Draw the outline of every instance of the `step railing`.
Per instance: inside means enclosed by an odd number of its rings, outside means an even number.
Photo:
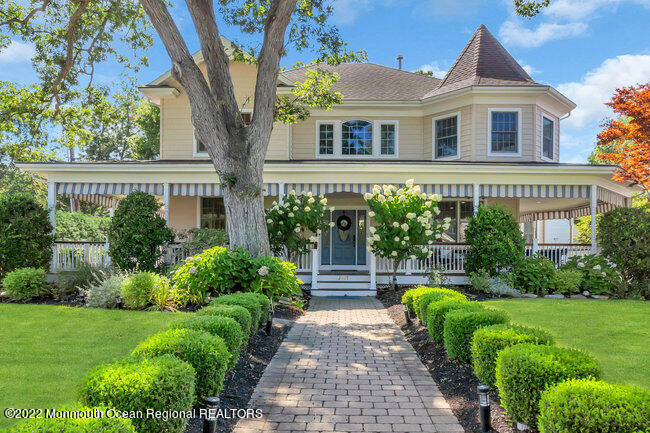
[[[52,264],[51,265],[52,271],[69,271],[77,268],[83,263],[88,263],[97,266],[106,266],[110,263],[110,259],[108,255],[108,244],[100,242],[56,242],[53,246]]]

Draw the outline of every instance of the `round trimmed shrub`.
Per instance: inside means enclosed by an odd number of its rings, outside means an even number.
[[[401,304],[406,304],[408,309],[411,314],[415,314],[414,300],[420,296],[426,293],[432,292],[434,289],[433,287],[423,286],[419,286],[412,289],[407,290],[402,296]]]
[[[138,270],[149,271],[155,270],[159,266],[159,262],[164,252],[162,246],[169,242],[173,242],[174,236],[173,231],[167,227],[166,221],[158,213],[161,206],[157,199],[152,195],[139,191],[134,191],[122,200],[120,202],[111,220],[108,232],[109,246],[109,254],[113,263],[122,269],[130,271]]]
[[[52,254],[52,245],[54,241],[53,228],[50,222],[47,209],[38,203],[32,195],[25,193],[12,193],[0,195],[0,255],[0,278],[10,271],[29,266],[46,269],[49,267]]]
[[[500,351],[497,357],[495,373],[501,404],[512,421],[521,422],[535,428],[539,411],[539,402],[542,392],[549,387],[561,382],[571,379],[601,378],[601,371],[595,359],[591,356],[579,350],[552,346],[531,344],[527,343],[507,347]]]
[[[252,335],[252,317],[249,311],[244,307],[237,305],[230,305],[220,304],[204,307],[196,312],[197,317],[205,315],[210,316],[219,316],[232,318],[240,325],[247,339]]]
[[[636,387],[583,379],[581,380],[571,380],[557,384],[543,392],[539,403],[540,409],[538,420],[538,426],[540,433],[581,433],[602,432],[613,433],[648,432],[650,423],[650,393],[646,390]]]
[[[28,267],[15,270],[7,274],[2,281],[2,285],[3,289],[10,298],[16,301],[23,302],[39,297],[45,294],[48,288],[44,269],[37,269]]]
[[[88,413],[89,417],[67,418],[63,417],[57,418],[50,418],[28,419],[2,432],[6,433],[95,433],[99,432],[104,433],[137,433],[130,419],[106,417],[106,407],[98,407],[90,408],[77,403],[72,404],[63,406],[57,409],[66,412],[71,411]],[[96,415],[99,413],[103,414],[100,416]]]
[[[258,299],[254,296],[242,294],[230,294],[218,297],[210,303],[210,306],[221,305],[236,305],[241,306],[247,309],[251,315],[252,320],[251,325],[251,334],[255,333],[260,324],[260,320],[262,313],[261,305]]]
[[[552,261],[538,253],[522,260],[514,267],[509,276],[513,287],[525,293],[533,293],[542,296],[548,294],[553,288],[556,270],[555,265]]]
[[[232,369],[236,363],[243,345],[246,340],[245,335],[237,321],[229,317],[205,315],[184,318],[171,323],[170,329],[190,329],[203,331],[223,339],[231,356],[229,361],[228,370]]]
[[[143,359],[136,362],[129,360],[97,367],[88,372],[80,389],[80,400],[88,406],[106,405],[123,411],[140,411],[144,412],[148,409],[186,411],[191,410],[195,401],[195,371],[189,364],[171,355],[167,355],[152,359]],[[161,419],[144,417],[131,420],[138,433],[179,433],[184,431],[187,422],[186,418],[171,418],[165,421]]]
[[[489,326],[476,330],[472,338],[471,350],[473,369],[475,374],[481,383],[489,386],[494,387],[496,382],[495,373],[496,359],[500,350],[513,345],[525,343],[553,345],[553,337],[547,332],[540,329],[517,325],[500,324]]]
[[[446,350],[448,357],[454,359],[467,363],[471,362],[471,348],[472,336],[477,329],[490,325],[507,323],[510,319],[505,311],[489,309],[477,310],[471,310],[461,309],[448,312],[445,316],[443,335],[444,346]]]
[[[437,342],[442,342],[444,338],[444,325],[445,317],[448,312],[460,309],[469,310],[481,310],[485,308],[478,302],[471,302],[464,300],[455,299],[453,300],[443,300],[430,303],[427,309],[427,330],[432,341]]]
[[[443,300],[458,300],[462,301],[467,299],[464,295],[452,289],[438,288],[434,288],[433,291],[418,296],[414,301],[414,305],[417,317],[424,323],[427,324],[427,308],[430,303]]]
[[[167,354],[173,355],[188,363],[194,368],[196,375],[196,395],[199,401],[211,396],[217,396],[222,389],[225,375],[231,355],[228,351],[226,343],[221,337],[213,336],[206,332],[192,329],[170,329],[151,336],[136,347],[133,352],[134,358],[155,357]]]
[[[150,305],[161,288],[170,286],[169,279],[161,275],[151,272],[138,272],[125,279],[122,283],[120,294],[125,308],[137,310],[141,310]]]

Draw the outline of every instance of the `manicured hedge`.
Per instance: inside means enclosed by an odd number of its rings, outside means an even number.
[[[252,292],[244,294],[248,295],[252,295],[257,299],[260,304],[261,309],[260,326],[261,327],[265,325],[268,318],[268,312],[271,306],[271,302],[269,298],[265,295],[261,293],[255,292]]]
[[[585,379],[566,381],[552,387],[543,392],[540,401],[540,412],[538,420],[538,426],[540,433],[583,433],[602,432],[613,433],[646,432],[650,431],[650,392],[640,388]]]
[[[189,317],[174,321],[169,328],[176,329],[190,329],[208,332],[210,334],[222,338],[226,344],[228,350],[231,355],[229,362],[228,369],[232,369],[236,363],[243,345],[247,337],[242,330],[240,325],[233,319],[229,317],[205,315]]]
[[[80,391],[81,402],[89,406],[110,406],[122,411],[140,411],[153,410],[186,411],[191,410],[195,401],[195,371],[189,364],[171,355],[167,355],[152,359],[143,359],[136,362],[128,361],[100,366],[93,369],[86,375]],[[131,420],[138,433],[179,433],[184,431],[187,421],[183,418],[173,418],[166,420],[144,417]]]
[[[490,309],[478,310],[467,310],[462,309],[449,312],[445,315],[444,328],[444,346],[447,352],[448,357],[454,359],[467,363],[471,362],[471,345],[473,333],[479,328],[491,325],[507,323],[509,319],[507,314],[503,311]]]
[[[231,355],[228,351],[226,344],[222,338],[211,335],[203,331],[188,329],[171,329],[153,335],[138,345],[133,352],[134,358],[155,357],[167,354],[173,355],[184,361],[188,362],[194,369],[196,373],[196,395],[199,401],[211,396],[217,396],[222,389],[225,375]]]
[[[255,333],[255,330],[259,327],[262,314],[261,304],[257,297],[251,294],[243,294],[239,293],[237,294],[232,294],[220,296],[211,302],[209,306],[222,305],[236,305],[241,306],[247,309],[251,315],[252,320],[251,325],[251,334]]]
[[[408,311],[409,309],[410,314],[415,314],[415,310],[414,303],[415,299],[424,294],[434,291],[435,289],[431,287],[425,286],[419,286],[412,289],[406,290],[402,297],[402,303],[407,305]]]
[[[542,344],[549,345],[553,345],[553,337],[547,332],[539,329],[516,325],[500,324],[481,328],[474,332],[471,348],[473,369],[475,374],[481,383],[489,386],[494,387],[496,380],[495,375],[496,359],[499,351],[507,347],[523,343]]]
[[[13,300],[21,302],[26,301],[43,296],[46,292],[49,286],[46,280],[46,275],[44,270],[29,267],[17,269],[8,273],[2,281],[2,287],[8,296]]]
[[[443,332],[444,328],[445,315],[451,311],[461,309],[470,310],[480,310],[485,309],[477,302],[470,302],[466,300],[455,300],[443,300],[430,303],[427,308],[427,322],[426,322],[429,335],[432,341],[437,342],[442,342],[444,336]]]
[[[438,288],[434,288],[434,290],[419,296],[414,299],[414,307],[418,318],[425,324],[427,323],[427,308],[430,303],[443,300],[456,300],[463,301],[467,299],[464,295],[452,289]]]
[[[518,344],[504,349],[499,352],[496,363],[496,381],[502,406],[513,421],[522,422],[534,428],[536,427],[541,393],[547,388],[556,384],[570,379],[593,378],[598,379],[601,375],[601,370],[594,358],[579,350],[544,345],[526,344]]]
[[[57,409],[65,412],[72,411],[89,413],[89,417],[85,418],[80,417],[66,418],[62,417],[58,418],[45,418],[27,419],[12,427],[2,432],[7,433],[112,433],[137,433],[130,419],[114,418],[105,417],[106,411],[105,407],[90,408],[77,403],[58,408]],[[96,413],[101,413],[103,416],[97,416]]]
[[[252,321],[252,317],[249,311],[244,307],[236,305],[227,305],[218,305],[208,306],[197,311],[195,315],[200,316],[206,315],[209,316],[216,316],[229,317],[238,322],[247,339],[250,337],[253,332]]]

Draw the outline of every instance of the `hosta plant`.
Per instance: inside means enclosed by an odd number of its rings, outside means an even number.
[[[266,218],[270,244],[272,251],[278,255],[285,253],[292,255],[298,255],[307,253],[311,243],[317,242],[321,232],[329,227],[330,214],[333,208],[328,208],[326,199],[322,195],[314,196],[311,192],[297,194],[292,190],[283,199],[282,204],[274,201],[272,207],[266,211]]]
[[[428,195],[421,191],[420,185],[414,185],[414,180],[406,180],[405,188],[398,188],[394,185],[374,186],[373,191],[364,195],[370,209],[369,214],[374,223],[370,228],[371,235],[368,239],[368,250],[377,256],[391,259],[393,264],[393,275],[392,282],[394,287],[398,266],[405,259],[426,259],[432,254],[428,246],[434,243],[450,225],[450,218],[436,219],[440,212],[438,204],[442,196],[436,194]]]

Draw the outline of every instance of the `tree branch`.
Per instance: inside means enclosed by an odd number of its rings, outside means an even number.
[[[21,19],[17,18],[12,18],[2,22],[0,22],[0,26],[12,24],[16,24],[25,25],[39,12],[43,12],[48,6],[51,2],[51,0],[44,0],[40,6],[31,10],[25,17]]]
[[[240,128],[244,126],[240,116],[237,116],[238,106],[235,96],[229,68],[229,59],[222,44],[215,18],[212,0],[187,0],[186,2],[197,32],[207,70],[207,74],[212,94],[225,110],[221,110],[227,125],[237,124]]]
[[[259,57],[253,116],[251,127],[264,135],[266,125],[273,126],[277,86],[277,79],[280,67],[279,63],[283,50],[286,30],[296,5],[296,0],[273,0],[270,6],[265,25],[264,39]],[[253,146],[263,146],[267,141],[261,140]],[[270,134],[270,127],[267,134]]]

